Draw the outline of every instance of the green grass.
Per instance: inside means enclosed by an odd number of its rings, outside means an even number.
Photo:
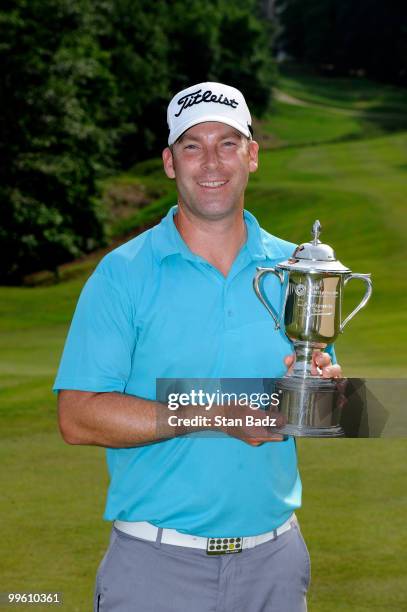
[[[156,221],[164,216],[170,207],[177,202],[176,192],[171,189],[170,193],[137,210],[132,214],[125,218],[119,220],[114,223],[112,227],[112,236],[118,236],[133,232],[132,231],[135,227],[144,229],[153,225]]]
[[[269,117],[261,122],[262,129],[268,134],[274,136],[276,140],[274,146],[285,146],[296,147],[300,145],[312,145],[335,141],[350,140],[367,136],[367,126],[360,118],[339,114],[329,108],[323,109],[301,106],[290,105],[275,101]],[[369,135],[377,135],[380,131],[369,128]]]
[[[378,113],[386,113],[404,115],[407,111],[407,102],[405,90],[393,86],[375,82],[362,78],[329,78],[320,75],[311,70],[306,70],[302,67],[283,65],[278,83],[278,88],[299,99],[318,104],[357,111],[364,111]]]
[[[357,80],[349,90],[345,82],[305,75],[286,75],[279,86],[290,94],[327,107],[295,107],[276,102],[272,113],[259,124],[265,138],[273,137],[273,147],[262,152],[259,172],[251,177],[246,204],[268,231],[294,242],[308,240],[313,219],[320,218],[323,228],[322,239],[335,247],[339,259],[357,272],[372,272],[375,294],[366,309],[359,313],[336,343],[338,358],[349,376],[406,377],[407,359],[401,347],[406,343],[406,226],[405,201],[407,133],[389,131],[389,124],[358,114],[337,113],[332,107],[398,113],[405,107],[400,91]],[[50,390],[68,326],[80,289],[101,255],[62,268],[60,284],[52,284],[47,276],[40,287],[0,288],[0,431],[2,551],[0,558],[0,590],[63,590],[66,610],[71,612],[90,610],[95,572],[107,542],[109,526],[101,521],[107,478],[102,449],[65,446],[56,429],[56,401]],[[311,553],[313,578],[309,599],[310,612],[401,610],[406,607],[407,591],[403,569],[407,564],[405,527],[406,503],[405,440],[388,439],[380,440],[299,440],[298,447],[304,487],[304,505],[299,515]],[[160,160],[148,160],[128,173],[105,181],[105,189],[132,186],[156,195],[148,205],[130,207],[112,226],[112,234],[127,233],[150,224],[174,201],[173,184],[163,176]],[[355,281],[346,287],[345,312],[349,311],[362,295],[363,288]]]
[[[405,569],[407,561],[405,529],[406,502],[404,457],[406,452],[406,440],[300,440],[299,447],[300,466],[304,488],[303,509],[298,513],[312,559],[312,586],[309,599],[310,612],[389,610],[400,611],[404,609],[407,601],[407,590],[405,580]]]
[[[2,592],[9,590],[38,592],[53,591],[63,592],[64,609],[70,612],[82,612],[91,608],[93,583],[97,567],[107,543],[108,525],[99,521],[103,511],[104,493],[107,483],[102,450],[93,448],[67,447],[54,432],[32,432],[27,431],[1,441],[0,456],[5,473],[2,478],[2,516],[4,523],[2,531],[2,553],[0,561],[0,588]],[[55,422],[49,417],[49,430]],[[19,609],[30,609],[26,606]]]
[[[335,247],[338,258],[356,272],[372,272],[374,287],[373,297],[367,307],[357,315],[337,342],[338,353],[350,376],[405,376],[407,371],[407,358],[398,348],[407,340],[406,311],[407,282],[405,274],[407,222],[405,211],[405,171],[403,166],[407,147],[407,137],[404,133],[370,140],[270,151],[263,154],[259,171],[250,185],[247,196],[247,207],[261,219],[263,226],[273,233],[295,242],[308,240],[313,219],[320,218],[323,228],[322,239]],[[345,311],[349,311],[362,295],[362,286],[355,280],[346,287]],[[389,360],[385,355],[396,355],[395,360]]]
[[[160,158],[155,158],[138,163],[129,171],[116,176],[109,177],[100,183],[104,196],[104,201],[107,212],[108,220],[107,224],[108,234],[111,239],[120,238],[134,233],[135,228],[145,228],[150,226],[164,215],[170,205],[176,202],[176,193],[174,183],[168,180],[162,169],[162,162]]]

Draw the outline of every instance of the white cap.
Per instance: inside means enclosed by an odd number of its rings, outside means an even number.
[[[224,123],[233,127],[249,138],[251,138],[251,116],[245,100],[241,92],[235,88],[221,83],[211,82],[205,82],[190,87],[179,92],[172,99],[167,110],[167,119],[169,130],[168,144],[172,145],[186,130],[199,123],[211,121]]]

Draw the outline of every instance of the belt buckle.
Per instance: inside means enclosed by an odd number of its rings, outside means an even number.
[[[207,538],[207,544],[206,551],[207,555],[214,555],[233,554],[242,552],[243,537],[239,536],[238,537],[220,538]]]

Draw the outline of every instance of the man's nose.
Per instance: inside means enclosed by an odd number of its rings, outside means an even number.
[[[204,149],[204,153],[202,162],[202,166],[207,169],[212,169],[216,168],[221,165],[221,161],[219,157],[219,153],[216,147],[207,147]]]

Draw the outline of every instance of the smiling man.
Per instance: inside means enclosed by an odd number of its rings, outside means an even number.
[[[257,168],[258,144],[233,128],[218,122],[208,121],[189,128],[171,147],[164,150],[163,154],[164,168],[168,177],[176,180],[178,195],[178,211],[174,218],[176,226],[182,237],[193,250],[204,257],[226,276],[231,265],[239,249],[246,240],[246,228],[242,218],[244,202],[244,194],[250,172],[254,172]]]
[[[242,135],[234,128],[213,121],[199,124],[190,128],[169,148],[163,151],[164,168],[168,176],[176,179],[180,210],[189,212],[190,216],[212,221],[216,221],[235,215],[243,210],[244,194],[250,172],[257,170],[258,144]]]
[[[257,265],[271,266],[291,255],[295,246],[264,231],[244,206],[244,194],[250,174],[258,168],[258,144],[252,139],[250,114],[241,91],[220,83],[201,83],[176,94],[168,107],[169,145],[163,152],[164,171],[177,185],[178,201],[161,223],[110,253],[100,263],[81,294],[67,340],[55,386],[59,393],[59,425],[67,443],[106,446],[110,483],[104,518],[113,522],[110,545],[97,574],[94,611],[125,612],[304,612],[310,575],[309,556],[293,512],[302,504],[294,438],[279,436],[272,427],[260,426],[258,438],[243,419],[232,428],[224,427],[224,406],[217,406],[219,426],[200,419],[197,429],[217,429],[214,436],[191,435],[192,429],[171,427],[165,420],[166,409],[156,401],[156,378],[266,378],[282,376],[292,362],[290,343],[284,334],[275,330],[251,286]],[[340,375],[340,366],[332,365],[328,353],[315,355],[314,374],[328,377]],[[177,419],[187,423],[196,411],[186,404],[177,410]],[[281,287],[271,287],[270,299],[278,306]]]

